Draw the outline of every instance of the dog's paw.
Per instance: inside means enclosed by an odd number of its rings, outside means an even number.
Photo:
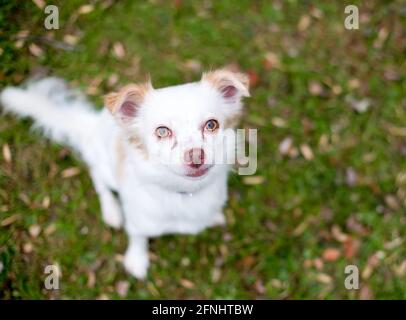
[[[149,265],[148,255],[137,255],[126,254],[124,258],[124,266],[128,273],[129,273],[138,279],[141,280],[145,279],[147,275],[147,272]]]
[[[103,213],[103,219],[106,224],[115,229],[119,229],[121,228],[123,224],[122,217],[116,214],[107,213]]]
[[[122,227],[123,223],[123,218],[122,214],[121,209],[117,201],[105,201],[103,206],[102,207],[102,213],[103,221],[108,225],[115,229],[119,229]]]

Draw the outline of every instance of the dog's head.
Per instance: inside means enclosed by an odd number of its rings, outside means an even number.
[[[242,111],[242,97],[249,96],[248,85],[248,79],[245,75],[225,70],[217,70],[203,74],[199,82],[191,83],[159,89],[154,89],[150,82],[142,84],[130,84],[120,90],[105,97],[105,104],[128,137],[131,144],[149,160],[159,166],[161,170],[167,170],[176,175],[189,179],[202,179],[212,171],[214,164],[220,163],[218,156],[230,150],[234,151],[233,146],[223,144],[227,135],[227,129],[233,129],[237,124]]]

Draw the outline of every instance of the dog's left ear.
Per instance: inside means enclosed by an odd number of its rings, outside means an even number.
[[[242,73],[234,72],[224,69],[221,69],[209,72],[203,74],[201,81],[206,82],[213,86],[223,97],[223,98],[229,102],[235,102],[239,101],[243,97],[249,97],[249,81],[248,76]]]
[[[104,101],[106,106],[114,117],[115,117],[120,121],[125,123],[135,117],[144,100],[145,96],[149,91],[153,89],[152,85],[150,81],[146,83],[142,84],[130,84],[124,87],[120,91],[111,93],[104,96]]]

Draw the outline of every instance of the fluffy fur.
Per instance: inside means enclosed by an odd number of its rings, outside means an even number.
[[[53,140],[71,146],[88,165],[93,183],[99,197],[104,221],[115,229],[124,226],[129,238],[129,243],[124,260],[124,265],[128,272],[138,278],[145,278],[148,267],[148,238],[170,233],[194,234],[207,227],[226,223],[222,211],[227,198],[227,182],[229,164],[214,162],[216,153],[234,151],[234,145],[222,143],[218,137],[224,134],[231,123],[235,124],[241,112],[243,96],[248,96],[248,81],[244,75],[224,70],[217,70],[203,75],[201,81],[154,90],[151,84],[131,84],[105,97],[106,108],[99,112],[92,108],[81,95],[68,89],[64,81],[56,78],[48,78],[31,82],[25,88],[8,87],[1,93],[0,100],[5,110],[20,116],[33,118],[36,126],[42,128],[47,136]],[[167,137],[156,136],[159,127],[168,128],[159,132],[170,133]],[[207,130],[207,121],[213,119],[219,124],[215,131],[212,122]],[[194,150],[200,150],[198,156],[202,163],[197,162]],[[118,192],[118,199],[114,196],[113,191]],[[185,160],[188,154],[192,163]]]

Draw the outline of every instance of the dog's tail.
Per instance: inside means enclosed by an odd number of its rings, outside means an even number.
[[[41,128],[48,137],[57,142],[68,145],[80,151],[85,143],[88,142],[93,130],[96,126],[99,113],[90,105],[80,93],[70,90],[64,80],[54,77],[37,80],[30,80],[25,87],[8,87],[3,90],[0,95],[0,101],[5,111],[9,111],[21,117],[29,117],[33,119],[35,127]]]

